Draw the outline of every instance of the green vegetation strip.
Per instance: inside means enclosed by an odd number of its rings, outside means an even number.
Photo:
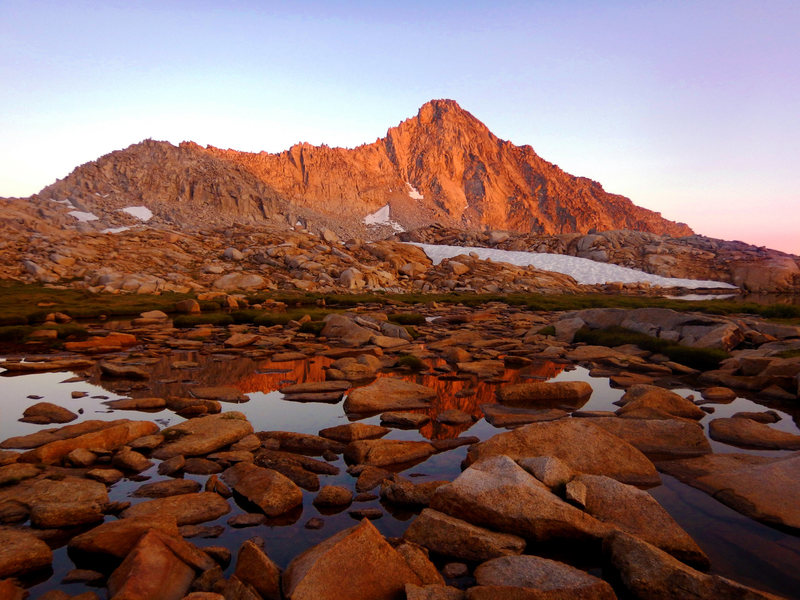
[[[585,327],[577,331],[573,341],[594,345],[613,347],[629,344],[633,344],[644,350],[665,355],[672,361],[700,370],[712,370],[718,368],[721,361],[731,356],[726,352],[719,349],[696,348],[680,345],[672,342],[620,327],[613,327],[602,329],[590,329]]]

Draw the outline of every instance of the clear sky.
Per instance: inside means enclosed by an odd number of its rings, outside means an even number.
[[[300,141],[350,147],[375,140],[432,98],[453,98],[502,138],[533,146],[539,155],[573,174],[586,176],[671,219],[686,222],[699,233],[800,253],[800,1],[684,1],[418,2],[96,1],[0,0],[0,196],[26,196],[68,174],[75,166],[148,137],[177,143],[183,140],[250,151],[280,151]]]

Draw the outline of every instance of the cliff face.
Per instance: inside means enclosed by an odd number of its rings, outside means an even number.
[[[279,154],[237,152],[183,142],[178,149],[169,143],[146,141],[77,168],[70,176],[42,190],[39,197],[68,198],[86,203],[88,210],[107,203],[116,208],[133,203],[144,204],[160,218],[189,225],[197,222],[288,220],[294,225],[295,214],[342,231],[363,228],[363,217],[389,204],[392,219],[408,230],[435,222],[466,229],[495,229],[548,234],[597,230],[628,229],[679,236],[692,234],[687,225],[663,219],[659,214],[636,206],[627,198],[605,192],[599,183],[570,175],[539,157],[530,146],[517,146],[494,136],[486,126],[451,100],[434,100],[424,105],[416,116],[390,129],[384,139],[352,149],[299,144]]]
[[[627,198],[605,192],[600,184],[585,178],[575,177],[539,157],[530,146],[518,146],[498,138],[482,123],[452,100],[434,100],[424,105],[416,116],[389,130],[385,138],[351,150],[299,144],[280,154],[254,154],[208,148],[209,153],[241,165],[292,201],[315,209],[362,216],[387,204],[391,205],[393,219],[410,228],[434,221],[470,229],[502,229],[520,232],[549,233],[584,232],[591,230],[629,229],[679,236],[693,233],[687,225],[666,220],[657,213],[636,206]]]

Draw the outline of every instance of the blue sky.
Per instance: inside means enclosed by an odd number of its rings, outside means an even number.
[[[280,151],[300,141],[350,147],[375,140],[431,98],[454,98],[505,140],[532,145],[540,155],[572,173],[598,179],[607,189],[689,225],[701,233],[800,253],[800,35],[800,3],[796,2],[341,2],[48,2],[1,0],[0,13],[0,196],[29,195],[70,172],[75,166],[148,137],[178,142],[186,140],[249,151]]]

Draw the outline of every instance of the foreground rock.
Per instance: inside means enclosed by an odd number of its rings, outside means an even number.
[[[424,509],[420,515],[412,522],[403,537],[436,553],[467,561],[482,561],[502,556],[521,554],[526,546],[525,540],[515,535],[498,533],[431,509]]]
[[[172,437],[178,438],[173,442],[169,442],[154,452],[152,457],[160,459],[168,459],[178,455],[193,456],[199,456],[208,454],[238,441],[254,431],[244,414],[235,411],[191,419],[166,429],[161,432],[168,441]]]
[[[153,434],[158,431],[158,426],[154,423],[147,421],[137,421],[120,420],[100,424],[100,431],[95,431],[67,439],[54,441],[22,454],[18,459],[23,462],[51,464],[59,461],[69,453],[79,448],[110,451],[115,450],[136,439],[144,436]]]
[[[432,444],[425,442],[376,439],[378,440],[361,440],[349,443],[345,450],[344,455],[347,460],[354,463],[375,466],[383,466],[406,463],[422,460],[434,454],[436,450]]]
[[[708,558],[694,541],[674,520],[650,494],[635,487],[621,483],[608,477],[593,475],[578,475],[569,483],[582,485],[585,489],[584,510],[599,520],[613,525],[654,545],[681,560],[701,568],[707,568],[709,564]]]
[[[268,516],[276,516],[284,513],[301,504],[303,496],[301,489],[287,477],[271,469],[263,468],[247,463],[239,463],[223,472],[222,479],[237,492],[256,505]]]
[[[259,546],[252,541],[247,541],[240,547],[235,569],[235,576],[243,582],[252,586],[262,600],[281,600],[280,577],[280,570],[275,564],[263,551]]]
[[[800,505],[796,502],[800,494],[800,456],[795,455],[785,458],[774,459],[747,455],[711,455],[698,458],[660,463],[660,468],[688,484],[705,491],[732,508],[752,518],[774,526],[800,531]]]
[[[703,429],[698,423],[684,419],[599,417],[585,419],[624,440],[652,459],[672,457],[690,457],[711,453],[711,447]]]
[[[200,523],[218,518],[231,510],[226,500],[215,493],[211,492],[202,492],[191,494],[185,494],[156,499],[135,504],[122,513],[123,518],[148,518],[158,516],[166,516],[173,517],[179,526],[184,525]]]
[[[501,454],[516,460],[529,457],[552,456],[559,458],[575,472],[603,475],[634,485],[658,485],[660,479],[653,464],[642,453],[627,442],[584,419],[564,419],[556,421],[530,424],[513,431],[499,434],[470,448],[466,460],[467,465],[480,459]]]
[[[338,600],[345,598],[352,600],[394,600],[402,598],[406,583],[420,585],[422,581],[401,554],[391,547],[370,522],[365,519],[361,524],[338,533],[294,558],[284,573],[282,581],[283,592],[288,600]]]
[[[635,597],[645,600],[684,600],[688,598],[700,600],[715,600],[723,598],[734,598],[744,600],[780,600],[777,596],[756,590],[716,575],[710,575],[695,570],[661,550],[624,532],[616,532],[604,541],[604,552],[611,564],[618,573],[623,583]]]
[[[160,531],[171,537],[179,536],[178,527],[174,515],[150,514],[144,517],[131,517],[107,522],[74,537],[70,540],[68,546],[71,554],[76,553],[86,555],[109,555],[122,559],[134,548],[140,538],[151,529]]]
[[[0,578],[18,575],[46,567],[52,563],[52,553],[48,545],[31,534],[18,529],[0,528]]]
[[[478,586],[470,589],[467,594],[468,600],[493,600],[503,598],[512,598],[516,600],[571,600],[577,598],[587,600],[616,600],[616,595],[608,583],[585,572],[560,562],[530,555],[523,556],[509,556],[490,560],[478,566],[474,573]]]
[[[709,424],[709,434],[712,439],[734,445],[744,447],[767,449],[800,450],[800,435],[784,432],[747,418],[720,418],[712,420]]]
[[[24,411],[22,421],[39,424],[58,423],[66,423],[77,419],[78,415],[63,407],[47,402],[39,402],[29,407]]]
[[[103,518],[103,512],[108,503],[108,495],[105,485],[94,481],[77,477],[67,476],[59,480],[47,479],[29,479],[15,486],[0,490],[0,509],[13,505],[24,508],[34,527],[47,528],[69,527],[101,522]]]
[[[593,390],[590,384],[582,381],[561,381],[557,382],[529,382],[503,386],[498,390],[497,395],[500,402],[508,406],[529,407],[548,407],[567,408],[576,410],[584,405],[591,395]]]
[[[669,390],[655,386],[643,384],[637,384],[628,389],[621,399],[624,404],[616,413],[621,416],[632,417],[655,418],[682,417],[692,419],[701,419],[707,414],[691,401]]]
[[[506,456],[493,456],[474,464],[451,483],[438,487],[431,501],[431,508],[474,524],[495,530],[521,536],[529,540],[540,542],[569,539],[586,541],[601,538],[609,532],[609,527],[557,497],[550,490]]]
[[[195,570],[207,569],[213,566],[211,559],[181,540],[170,538],[157,530],[152,530],[143,535],[122,563],[110,576],[108,582],[109,594],[114,598],[137,600],[178,600],[186,594],[196,574]]]
[[[364,387],[353,389],[348,395],[344,403],[344,410],[348,412],[361,413],[372,413],[420,408],[428,408],[430,401],[438,395],[434,389],[400,379],[389,377],[381,377],[374,382]]]

